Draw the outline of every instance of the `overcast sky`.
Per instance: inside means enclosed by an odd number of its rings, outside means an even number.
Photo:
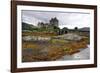
[[[90,14],[88,13],[83,13],[69,12],[50,12],[38,11],[26,10],[22,10],[22,22],[24,22],[35,25],[36,27],[38,22],[43,22],[48,23],[50,19],[56,17],[59,21],[59,26],[60,28],[67,27],[71,29],[75,28],[76,27],[81,28],[86,27],[90,27],[90,21],[91,23],[90,18]]]

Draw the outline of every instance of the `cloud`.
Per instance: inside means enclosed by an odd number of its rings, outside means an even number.
[[[68,12],[48,12],[44,11],[46,12],[42,11],[37,11],[27,10],[23,10],[22,13],[22,21],[25,22],[35,25],[37,25],[38,22],[43,22],[48,23],[51,18],[56,17],[57,17],[57,18],[59,21],[59,27],[61,28],[65,27],[72,28],[76,27],[80,28],[85,27],[90,27],[90,23],[91,23],[90,19],[91,17],[89,13],[82,13]]]

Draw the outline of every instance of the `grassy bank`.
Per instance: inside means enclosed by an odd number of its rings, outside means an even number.
[[[64,55],[69,54],[67,55],[71,55],[77,52],[79,52],[79,49],[82,48],[86,48],[88,43],[89,43],[89,42],[88,38],[84,38],[79,41],[69,41],[53,39],[49,41],[32,41],[28,42],[27,40],[27,42],[23,41],[22,44],[22,51],[23,49],[22,55],[23,59],[22,57],[23,62],[27,62],[42,61],[52,61],[58,59]]]

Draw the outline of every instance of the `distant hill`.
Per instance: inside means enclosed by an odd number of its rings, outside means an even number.
[[[85,27],[83,28],[78,29],[81,31],[88,31],[89,33],[90,29],[89,27]]]
[[[24,22],[22,22],[22,30],[32,30],[35,26]]]

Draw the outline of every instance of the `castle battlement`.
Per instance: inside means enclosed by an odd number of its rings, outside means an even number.
[[[57,28],[59,24],[59,20],[55,17],[56,18],[51,18],[49,21],[49,23],[39,22],[38,25],[39,28],[44,27],[48,27],[52,26],[50,27],[56,26]]]

